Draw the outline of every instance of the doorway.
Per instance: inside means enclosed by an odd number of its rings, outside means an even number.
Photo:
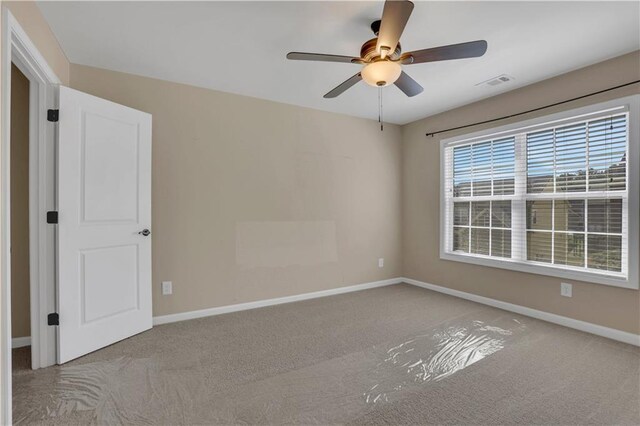
[[[11,424],[12,366],[12,347],[30,342],[31,363],[26,368],[39,368],[56,364],[55,327],[47,327],[47,314],[56,310],[55,285],[55,231],[46,221],[46,211],[55,210],[55,167],[56,135],[54,126],[47,122],[47,110],[56,106],[56,88],[60,81],[8,9],[2,6],[1,43],[1,99],[0,182],[1,189],[0,206],[0,331],[0,424]],[[25,141],[16,148],[21,152],[20,160],[12,159],[12,119],[21,117],[28,127],[27,131],[20,125]],[[27,197],[19,203],[18,210],[14,210],[12,193],[14,189],[12,171],[20,172],[22,168],[21,181],[27,175],[26,185],[17,190],[18,196]],[[23,112],[12,118],[12,96],[14,90],[16,101],[28,101],[21,108]],[[16,267],[11,254],[11,243],[17,245],[13,248],[23,263],[14,274],[11,268]],[[11,239],[13,224],[19,224],[22,236]],[[19,162],[24,161],[24,155],[28,160],[28,167],[13,166],[13,161]],[[12,83],[14,75],[24,84],[15,88]],[[12,327],[14,302],[16,307],[16,327]],[[28,82],[28,92],[24,88],[25,77]],[[16,298],[11,297],[13,291],[19,292]],[[12,278],[19,282],[13,285]],[[22,75],[16,74],[15,67]]]
[[[10,158],[11,166],[10,170],[11,228],[11,311],[12,357],[13,369],[31,369],[30,284],[29,203],[29,101],[30,83],[28,78],[12,63],[11,68],[11,101]]]
[[[35,369],[62,363],[149,329],[152,325],[151,286],[151,114],[140,111],[64,87],[10,12],[2,7],[2,66],[0,173],[1,198],[0,215],[0,424],[11,424],[12,365]],[[27,356],[30,339],[31,364],[25,355],[12,364],[12,346],[24,345]],[[66,308],[58,315],[58,304]],[[59,146],[58,135],[66,142]],[[63,211],[58,221],[58,208]]]

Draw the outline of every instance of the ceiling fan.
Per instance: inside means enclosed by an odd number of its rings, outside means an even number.
[[[300,52],[289,52],[286,59],[297,60],[349,63],[363,65],[361,71],[357,73],[324,95],[324,98],[335,98],[357,83],[363,80],[368,84],[375,87],[382,87],[394,84],[409,97],[417,96],[425,89],[402,70],[402,65],[407,65],[447,60],[478,57],[482,56],[486,51],[488,43],[484,40],[480,40],[402,53],[399,40],[410,16],[414,7],[413,2],[406,0],[387,0],[384,6],[382,19],[371,23],[371,29],[377,37],[365,42],[361,48],[360,57]]]

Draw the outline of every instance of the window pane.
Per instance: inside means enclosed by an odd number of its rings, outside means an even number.
[[[454,202],[454,225],[469,225],[469,202]]]
[[[470,175],[467,177],[458,177],[454,178],[454,196],[456,197],[471,196],[471,180]]]
[[[511,258],[511,231],[507,230],[493,229],[491,232],[491,256]]]
[[[550,263],[552,256],[551,252],[552,242],[552,232],[539,232],[527,231],[527,259],[533,261]]]
[[[555,230],[564,231],[577,231],[581,232],[584,231],[585,200],[556,200],[555,203],[554,215],[555,225]]]
[[[469,228],[463,227],[454,227],[453,240],[453,251],[460,251],[468,253],[469,251]]]
[[[472,202],[471,205],[472,205],[471,222],[472,226],[476,226],[489,227],[490,223],[490,201],[483,201],[481,202]]]
[[[527,144],[527,193],[554,192],[553,182],[554,170],[554,133],[552,129],[527,134],[526,142]]]
[[[622,232],[622,199],[593,199],[588,201],[588,232],[618,233]]]
[[[491,195],[491,166],[492,162],[491,151],[491,142],[485,142],[472,145],[472,195],[474,196]]]
[[[501,228],[511,228],[511,201],[492,201],[492,211],[491,226]]]
[[[584,266],[585,261],[584,242],[584,234],[575,234],[555,233],[554,252],[554,263],[557,264],[575,266]]]
[[[478,254],[489,255],[489,228],[471,228],[471,253]]]
[[[471,145],[468,145],[454,148],[453,162],[454,194],[455,197],[464,196],[471,196]]]
[[[535,200],[533,201],[527,201],[527,229],[537,229],[552,230],[552,200]]]
[[[625,115],[589,122],[589,191],[625,190],[626,168],[627,123]]]
[[[598,235],[588,234],[588,247],[587,266],[590,268],[613,271],[621,271],[621,236],[603,235]]]
[[[584,192],[586,189],[586,123],[579,124],[557,128],[555,136],[555,163],[556,185],[556,192]]]
[[[623,225],[629,212],[622,209],[626,206],[629,113],[617,112],[615,116],[593,119],[576,117],[562,125],[550,122],[528,131],[493,140],[480,140],[465,146],[446,146],[447,178],[453,176],[453,187],[445,188],[448,202],[453,204],[450,219],[454,250],[500,258],[513,258],[517,261],[552,263],[558,267],[592,269],[615,272],[621,272],[626,263],[625,253],[621,253],[623,245],[627,246],[628,236],[623,234]]]
[[[493,144],[493,192],[495,195],[510,194],[514,194],[515,174],[515,138],[511,138],[495,141]]]

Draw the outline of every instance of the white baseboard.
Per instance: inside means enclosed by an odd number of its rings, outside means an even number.
[[[399,281],[413,285],[446,294],[468,300],[498,308],[560,325],[633,345],[640,346],[640,335],[635,334],[575,319],[530,308],[477,295],[408,278],[403,278]]]
[[[329,296],[364,290],[401,283],[405,283],[442,293],[523,315],[593,334],[640,347],[640,335],[635,334],[559,315],[469,293],[408,278],[394,278],[385,280],[326,290],[296,295],[212,308],[154,317],[152,325],[158,325],[240,311],[300,301]],[[19,339],[29,339],[29,343],[20,346],[30,345],[30,338],[19,338],[14,340],[14,347],[18,347],[15,341]]]
[[[174,314],[159,316],[153,318],[153,325],[158,325],[187,320],[217,315],[275,305],[300,301],[358,291],[397,284],[403,281],[399,278],[394,278],[385,280],[372,282],[326,290],[283,297],[225,306],[211,308]]]
[[[25,336],[27,337],[22,337],[12,338],[12,347],[13,349],[28,346],[32,345],[31,344],[31,337],[29,336]]]

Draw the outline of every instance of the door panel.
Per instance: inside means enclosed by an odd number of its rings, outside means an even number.
[[[82,161],[82,171],[81,180],[83,187],[82,209],[84,222],[99,222],[122,221],[137,222],[138,216],[138,186],[137,179],[140,173],[138,155],[138,128],[137,123],[127,123],[86,112],[83,114]]]
[[[139,308],[138,295],[140,290],[138,258],[136,245],[125,245],[125,246],[101,248],[82,251],[80,266],[81,285],[83,308],[82,325],[95,321],[102,320],[108,320],[112,317]],[[113,265],[119,265],[114,269]]]
[[[58,308],[60,323],[58,334],[58,361],[62,363],[151,328],[152,324],[151,297],[151,236],[143,236],[138,232],[151,228],[151,115],[64,87],[60,87],[58,183]]]

